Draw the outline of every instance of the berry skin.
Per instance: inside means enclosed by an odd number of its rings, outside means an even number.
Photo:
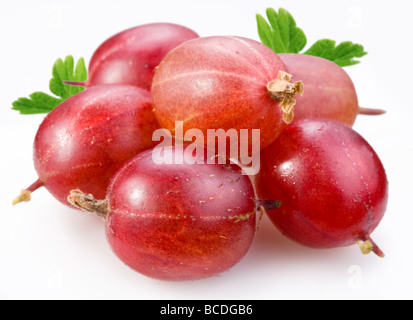
[[[168,52],[177,46],[187,41],[199,37],[196,33],[190,29],[183,26],[169,23],[152,23],[135,27],[121,32],[111,37],[101,44],[92,57],[89,66],[89,79],[84,83],[78,83],[78,85],[83,85],[88,87],[105,84],[124,84],[137,86],[145,89],[150,90],[154,73],[154,68],[156,68]]]
[[[154,147],[156,143],[152,141],[152,132],[160,127],[153,114],[150,93],[146,90],[134,86],[124,85],[103,85],[90,88],[67,99],[47,115],[39,127],[34,142],[34,164],[39,179],[23,192],[13,203],[30,200],[30,193],[43,186],[60,202],[67,205],[67,197],[72,189],[79,188],[98,197],[104,197],[111,178],[124,163],[140,152]]]
[[[291,78],[284,64],[275,52],[257,41],[240,37],[214,36],[190,40],[169,52],[156,70],[151,91],[156,116],[162,127],[174,133],[175,121],[183,121],[184,132],[190,129],[196,128],[200,130],[205,138],[208,134],[208,130],[235,130],[240,137],[240,130],[260,129],[260,137],[253,140],[249,143],[249,151],[255,143],[260,143],[260,149],[270,144],[279,134],[286,125],[292,121],[293,116],[294,96],[302,93],[302,82],[294,84],[288,82]]]
[[[279,210],[268,211],[269,217],[283,234],[303,245],[315,248],[330,248],[347,246],[358,243],[366,254],[372,250],[379,256],[385,256],[369,236],[383,218],[386,209],[388,196],[388,184],[386,174],[382,164],[376,153],[363,137],[345,124],[329,120],[303,120],[292,123],[273,144],[261,153],[262,164],[261,170],[256,179],[256,187],[259,198],[277,198],[283,203]]]
[[[301,97],[296,97],[297,103],[295,107],[295,120],[304,119],[323,119],[339,121],[350,126],[353,126],[359,114],[370,115],[379,115],[385,112],[379,109],[362,108],[359,105],[357,93],[354,85],[351,79],[345,70],[333,62],[322,58],[300,54],[279,54],[289,71],[293,76],[293,80],[299,80],[305,82],[305,94]]]
[[[94,200],[78,191],[72,191],[69,201],[76,206],[99,214],[105,218],[107,239],[114,253],[126,264],[136,271],[152,278],[175,281],[194,280],[214,276],[227,270],[240,261],[250,248],[255,235],[256,217],[256,206],[253,187],[248,177],[242,174],[240,168],[234,165],[206,164],[155,164],[152,151],[147,151],[133,158],[116,174],[111,183],[105,200]]]

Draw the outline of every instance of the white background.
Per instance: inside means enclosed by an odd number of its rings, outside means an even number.
[[[412,3],[404,0],[382,1],[365,0],[261,1],[186,0],[162,1],[84,1],[0,1],[0,151],[0,299],[409,299],[413,298],[412,211],[412,168],[413,154],[412,137],[411,61]],[[32,158],[32,145],[35,133],[44,116],[23,116],[11,110],[11,101],[36,91],[48,91],[51,68],[56,59],[71,54],[76,58],[84,57],[87,63],[96,48],[108,37],[127,28],[150,22],[173,22],[192,28],[202,36],[219,35],[238,35],[258,40],[255,19],[255,13],[264,14],[267,7],[285,8],[292,13],[300,27],[305,31],[309,45],[322,38],[361,43],[369,53],[360,64],[346,69],[355,83],[361,106],[386,108],[387,114],[377,117],[359,117],[354,128],[366,138],[379,154],[387,171],[390,187],[390,198],[386,216],[372,236],[387,256],[381,259],[373,255],[363,256],[356,246],[331,250],[317,250],[304,248],[284,238],[265,218],[248,255],[231,270],[217,277],[199,281],[175,283],[153,280],[140,275],[126,267],[114,256],[106,242],[103,221],[59,204],[44,188],[34,193],[32,202],[12,207],[10,202],[20,191],[36,179]]]

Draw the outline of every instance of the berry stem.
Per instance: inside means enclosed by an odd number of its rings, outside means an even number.
[[[386,113],[386,111],[382,109],[370,108],[359,107],[359,111],[358,113],[362,115],[382,115],[382,114]]]
[[[84,193],[79,190],[72,190],[67,198],[70,203],[76,207],[85,211],[91,212],[104,219],[106,219],[110,211],[109,206],[109,200],[98,200],[93,197],[93,195]]]
[[[266,211],[272,210],[277,208],[281,206],[281,201],[271,200],[256,200],[256,206],[258,210],[261,208],[262,208]]]
[[[367,236],[363,239],[361,240],[357,242],[357,243],[361,250],[363,254],[367,255],[368,254],[372,252],[373,252],[378,256],[384,259],[385,255],[373,240],[368,236]]]
[[[373,244],[373,252],[378,256],[382,258],[386,257],[385,256],[385,254],[383,252],[373,240],[369,237],[369,241]]]
[[[289,74],[283,71],[279,71],[278,78],[268,83],[267,88],[271,98],[279,102],[281,102],[280,106],[283,112],[283,118],[284,122],[288,124],[292,122],[294,117],[294,112],[293,108],[296,104],[295,95],[298,94],[302,96],[304,93],[304,89],[303,82],[299,81],[295,83],[291,83],[292,75]]]
[[[31,185],[26,189],[22,190],[20,194],[12,201],[12,204],[13,206],[19,204],[17,203],[25,202],[29,202],[31,199],[31,193],[40,188],[44,186],[44,183],[39,179],[38,179]]]
[[[86,81],[62,81],[62,83],[68,85],[77,86],[88,87],[88,82]]]

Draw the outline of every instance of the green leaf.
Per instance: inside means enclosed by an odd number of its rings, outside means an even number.
[[[257,21],[258,31],[261,41],[277,53],[298,53],[303,50],[307,42],[306,36],[302,30],[298,28],[294,19],[290,13],[287,10],[280,8],[278,14],[273,8],[268,8],[266,12],[269,23],[259,14],[257,14]]]
[[[298,54],[302,52],[307,43],[307,40],[303,30],[297,27],[295,20],[287,10],[280,8],[278,12],[272,8],[268,8],[266,12],[269,23],[265,18],[259,14],[256,15],[258,31],[261,42],[277,53],[293,53]],[[343,42],[337,45],[335,41],[327,39],[323,39],[318,41],[305,52],[303,54],[319,57],[335,62],[339,66],[344,67],[354,65],[361,62],[356,58],[360,58],[368,54],[364,50],[363,46],[359,44],[355,44],[349,41]]]
[[[65,100],[56,98],[42,92],[35,92],[28,97],[30,98],[20,98],[12,103],[13,107],[12,109],[18,111],[22,114],[33,114],[48,113],[51,111],[62,102]]]
[[[354,65],[361,62],[355,58],[360,58],[368,54],[364,50],[363,46],[359,44],[355,44],[349,41],[343,42],[337,45],[335,41],[326,39],[318,41],[303,54],[310,55],[320,57],[334,62],[340,66],[343,67]]]
[[[264,17],[263,17],[259,14],[257,14],[256,17],[257,19],[258,31],[261,42],[273,50],[276,51],[275,45],[274,42],[274,36],[271,27]]]
[[[18,111],[22,114],[35,114],[48,113],[65,100],[74,95],[84,90],[84,87],[64,84],[63,81],[82,82],[87,80],[87,70],[85,64],[84,59],[80,58],[77,62],[75,67],[74,58],[71,56],[67,56],[64,60],[58,59],[53,66],[52,71],[52,78],[49,83],[49,89],[55,96],[50,95],[42,92],[34,92],[27,98],[23,97],[18,99],[12,103],[13,107],[12,109]]]
[[[84,60],[83,58],[80,58],[77,63],[76,68],[74,66],[74,60],[72,56],[67,56],[65,60],[59,59],[55,62],[54,66],[52,71],[53,77],[50,81],[50,88],[51,92],[60,97],[66,99],[84,90],[84,88],[80,86],[75,86],[63,84],[63,81],[68,81],[81,82],[87,80],[87,71]]]

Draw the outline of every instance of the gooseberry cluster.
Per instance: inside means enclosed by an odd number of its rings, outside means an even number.
[[[365,254],[373,250],[379,257],[384,255],[370,237],[385,213],[388,193],[387,179],[382,163],[372,147],[351,127],[361,110],[353,84],[344,69],[324,59],[297,54],[278,54],[260,42],[239,36],[219,36],[201,37],[188,28],[173,24],[156,23],[139,26],[114,35],[97,49],[90,62],[87,82],[64,79],[65,86],[85,86],[85,90],[68,97],[48,114],[40,126],[34,141],[34,162],[38,180],[21,193],[13,204],[30,200],[32,192],[43,186],[64,205],[94,213],[104,219],[107,240],[116,255],[126,264],[141,274],[164,280],[192,280],[210,277],[229,269],[243,258],[252,244],[262,214],[267,213],[276,226],[287,236],[304,245],[317,248],[333,248],[358,243]],[[200,136],[208,136],[210,130],[232,131],[234,135],[224,137],[231,141],[241,136],[243,130],[259,130],[259,135],[248,139],[247,143],[239,144],[239,156],[246,148],[248,156],[259,145],[260,169],[255,179],[249,179],[240,157],[231,158],[217,151],[214,141],[201,141],[185,134],[194,128]],[[160,129],[170,131],[171,143],[160,151],[153,133]],[[179,140],[175,122],[181,122],[184,139]],[[165,161],[165,154],[175,161]]]

